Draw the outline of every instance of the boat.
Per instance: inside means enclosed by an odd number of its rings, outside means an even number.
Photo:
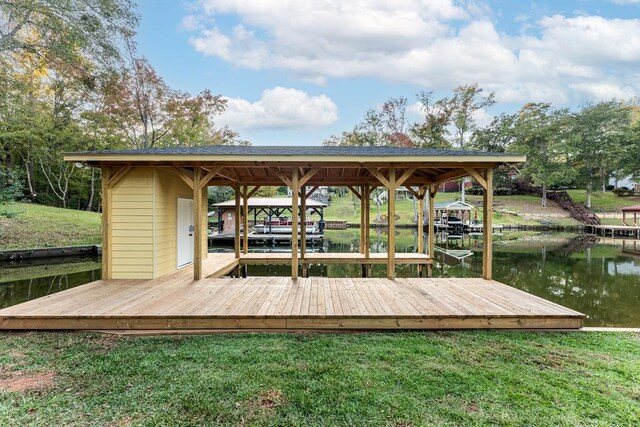
[[[293,229],[292,222],[290,218],[265,219],[262,224],[256,224],[254,227],[256,232],[264,234],[292,234]],[[319,232],[319,227],[318,223],[312,220],[306,220],[306,234],[315,234]],[[301,224],[298,225],[298,234],[301,230]]]

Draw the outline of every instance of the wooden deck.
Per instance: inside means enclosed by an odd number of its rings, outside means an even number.
[[[582,314],[495,281],[480,279],[378,279],[302,278],[295,281],[286,277],[221,278],[191,281],[185,268],[178,273],[155,280],[98,281],[0,310],[0,329],[70,329],[149,330],[202,329],[255,330],[382,329],[579,329],[582,325]]]

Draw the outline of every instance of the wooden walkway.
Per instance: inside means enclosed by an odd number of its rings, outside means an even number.
[[[197,281],[188,280],[182,269],[179,273],[156,280],[98,281],[0,310],[0,329],[60,329],[157,330],[188,329],[273,329],[296,330],[339,329],[522,329],[579,329],[582,325],[582,314],[495,281],[479,279],[376,279],[302,278],[294,281],[286,277],[268,277],[205,279]]]

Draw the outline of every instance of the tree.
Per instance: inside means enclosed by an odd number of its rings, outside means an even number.
[[[109,68],[120,58],[119,47],[122,41],[131,38],[140,18],[134,13],[135,5],[131,0],[100,0],[96,1],[76,0],[12,0],[0,2],[0,54],[15,52],[30,53],[42,58],[49,62],[62,62],[74,67],[87,66],[86,62],[77,60],[81,58],[91,58],[90,63]]]
[[[218,145],[240,143],[236,133],[226,128],[216,128],[212,118],[224,112],[226,101],[219,95],[212,95],[208,89],[195,96],[173,89],[166,84],[145,58],[132,57],[130,67],[108,75],[101,81],[99,93],[94,102],[95,112],[102,115],[99,121],[108,126],[111,132],[119,135],[127,141],[132,148],[150,148],[164,146]]]
[[[547,207],[547,189],[552,186],[571,181],[575,175],[573,169],[569,163],[569,146],[567,142],[567,126],[568,110],[554,110],[549,103],[526,104],[516,116],[513,129],[514,135],[513,149],[527,155],[527,162],[521,168],[522,175],[531,178],[534,185],[542,187],[542,206]]]
[[[448,108],[451,112],[451,122],[453,129],[453,143],[461,150],[465,149],[470,136],[476,128],[474,114],[478,111],[491,106],[495,103],[495,94],[492,92],[486,96],[482,96],[483,90],[476,84],[459,86],[454,90],[453,97],[448,100]]]
[[[516,137],[516,131],[515,127],[518,120],[518,114],[509,115],[504,113],[493,118],[490,124],[483,128],[477,128],[474,132],[470,142],[470,147],[477,150],[495,152],[504,152],[508,151],[515,141]]]
[[[445,149],[452,148],[448,138],[452,112],[447,98],[443,98],[439,100],[434,100],[434,95],[432,91],[421,91],[416,95],[420,108],[424,115],[424,121],[420,123],[415,123],[411,126],[410,131],[416,146],[424,148]]]
[[[610,174],[622,167],[624,149],[627,145],[626,138],[630,137],[629,129],[631,116],[629,106],[619,101],[614,100],[595,104],[589,104],[581,108],[579,112],[573,116],[572,125],[572,144],[575,155],[576,164],[581,168],[581,179],[586,186],[587,194],[587,207],[591,207],[591,196],[596,178],[600,179],[603,184],[603,189]]]

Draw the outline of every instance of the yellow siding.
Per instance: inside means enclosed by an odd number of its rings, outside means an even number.
[[[158,168],[155,170],[156,184],[156,198],[155,213],[156,217],[155,230],[156,253],[155,262],[155,277],[157,277],[174,272],[177,268],[177,256],[176,252],[177,244],[177,199],[182,198],[193,199],[193,191],[179,176],[176,171],[169,168]]]
[[[154,273],[153,262],[153,218],[154,177],[152,168],[134,168],[118,181],[112,190],[112,208],[111,213],[112,225],[111,229],[112,279],[146,279],[153,278]]]

